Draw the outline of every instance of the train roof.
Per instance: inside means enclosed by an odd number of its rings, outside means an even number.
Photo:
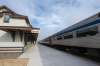
[[[96,13],[96,14],[85,19],[80,21],[81,22],[79,22],[68,27],[52,35],[42,40],[44,40],[50,38],[50,37],[62,34],[65,32],[69,32],[79,28],[84,27],[88,25],[95,24],[91,22],[93,22],[94,21],[90,18],[96,18],[100,17],[100,12],[98,13]],[[94,22],[97,23],[98,21],[98,20]]]

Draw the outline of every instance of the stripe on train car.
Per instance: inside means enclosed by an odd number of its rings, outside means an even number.
[[[89,26],[94,25],[100,23],[100,19],[99,19],[97,20],[96,20],[87,24],[77,27],[67,31],[65,31],[62,33],[59,33],[59,35],[62,34],[65,32],[70,32],[76,30]]]

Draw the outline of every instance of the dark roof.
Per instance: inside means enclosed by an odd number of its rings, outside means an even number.
[[[25,19],[27,24],[30,25],[31,28],[32,26],[29,21],[28,16],[21,15],[16,13],[9,8],[4,5],[2,5],[1,7],[0,5],[0,9],[3,9],[4,8],[8,10],[4,12],[0,12],[0,16],[2,16],[3,13],[10,13],[12,15],[9,15],[13,18],[16,18]]]
[[[16,31],[20,30],[21,31],[30,32],[30,34],[32,30],[36,29],[37,30],[41,30],[38,28],[34,28],[28,27],[16,26],[0,26],[0,30],[7,31]]]
[[[18,30],[31,31],[33,29],[30,27],[26,27],[14,26],[0,26],[0,30],[14,30],[14,31]]]

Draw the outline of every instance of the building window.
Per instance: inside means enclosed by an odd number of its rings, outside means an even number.
[[[10,17],[9,15],[4,15],[4,21],[5,23],[9,23]]]

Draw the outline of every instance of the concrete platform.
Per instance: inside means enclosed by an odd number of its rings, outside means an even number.
[[[100,63],[95,62],[88,59],[87,59],[80,57],[72,55],[71,54],[62,52],[52,48],[41,45],[37,44],[39,45],[37,45],[34,47],[32,47],[20,56],[19,58],[29,58],[28,65],[29,66],[100,66]]]

